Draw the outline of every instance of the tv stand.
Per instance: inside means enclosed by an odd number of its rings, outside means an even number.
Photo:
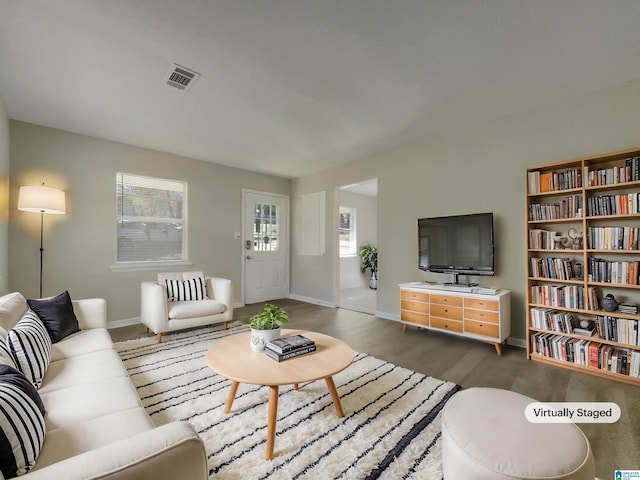
[[[492,294],[483,294],[473,293],[470,287],[459,287],[449,286],[442,290],[442,285],[400,284],[400,318],[404,332],[408,325],[470,338],[493,344],[498,355],[502,353],[502,345],[510,335],[511,327],[510,300],[510,290],[500,290]]]
[[[450,282],[446,282],[442,285],[454,287],[475,287],[479,285],[478,283],[468,283]]]
[[[447,286],[460,287],[474,287],[478,286],[478,283],[468,283],[460,282],[459,279],[460,273],[453,273],[454,277],[454,281],[452,282],[446,282],[443,284]]]

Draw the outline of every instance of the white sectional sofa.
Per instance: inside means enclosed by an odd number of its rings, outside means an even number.
[[[208,475],[207,457],[202,441],[188,422],[178,422],[156,427],[145,411],[106,329],[106,302],[102,299],[73,300],[73,309],[77,318],[80,330],[51,345],[51,360],[38,392],[46,410],[44,421],[46,428],[43,444],[35,465],[23,478],[34,479],[178,479],[206,479]],[[19,292],[0,297],[0,335],[3,340],[28,309],[28,303]]]

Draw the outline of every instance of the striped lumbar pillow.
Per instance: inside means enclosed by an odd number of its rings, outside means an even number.
[[[26,377],[16,370],[6,366],[1,366],[2,373],[0,377],[0,445],[2,445],[2,454],[0,458],[0,470],[5,478],[10,478],[27,473],[34,465],[43,444],[45,433],[44,408],[37,392]]]
[[[6,341],[14,360],[20,371],[33,383],[36,388],[39,388],[50,362],[52,345],[50,337],[44,325],[33,311],[28,310],[22,318],[8,333]]]
[[[204,276],[187,280],[165,280],[167,289],[167,296],[169,301],[179,301],[202,300],[207,299],[205,279]]]

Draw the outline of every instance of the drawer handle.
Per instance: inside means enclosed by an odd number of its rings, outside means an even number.
[[[449,328],[448,324],[445,324],[444,326],[445,328]]]
[[[447,309],[443,310],[448,313],[448,310]]]
[[[480,327],[483,327],[483,324],[479,324]]]

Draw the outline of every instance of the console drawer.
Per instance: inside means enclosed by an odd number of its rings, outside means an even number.
[[[463,317],[462,313],[463,311],[462,307],[436,304],[432,303],[430,311],[431,315],[443,318],[457,320],[462,321]]]
[[[470,319],[484,322],[499,323],[499,312],[479,310],[465,308],[464,313],[465,320]]]
[[[469,321],[465,320],[464,325],[464,329],[465,333],[471,333],[495,338],[499,338],[499,325],[495,323],[480,322],[474,321]]]
[[[401,299],[405,299],[410,300],[424,302],[429,302],[429,295],[428,293],[416,292],[411,291],[401,290]]]
[[[419,313],[405,310],[401,310],[401,320],[409,322],[421,324],[429,327],[429,315],[427,314]]]
[[[401,310],[409,310],[418,312],[429,313],[429,304],[425,303],[402,299],[401,302]]]
[[[498,303],[494,300],[485,300],[481,298],[464,298],[464,306],[468,308],[477,308],[481,310],[492,310],[497,313],[498,309]]]
[[[459,321],[451,320],[443,318],[432,317],[431,318],[431,327],[434,328],[462,333],[463,331],[463,323]]]
[[[431,296],[431,303],[434,304],[449,305],[453,306],[462,307],[463,303],[463,297],[452,296],[433,294]]]

